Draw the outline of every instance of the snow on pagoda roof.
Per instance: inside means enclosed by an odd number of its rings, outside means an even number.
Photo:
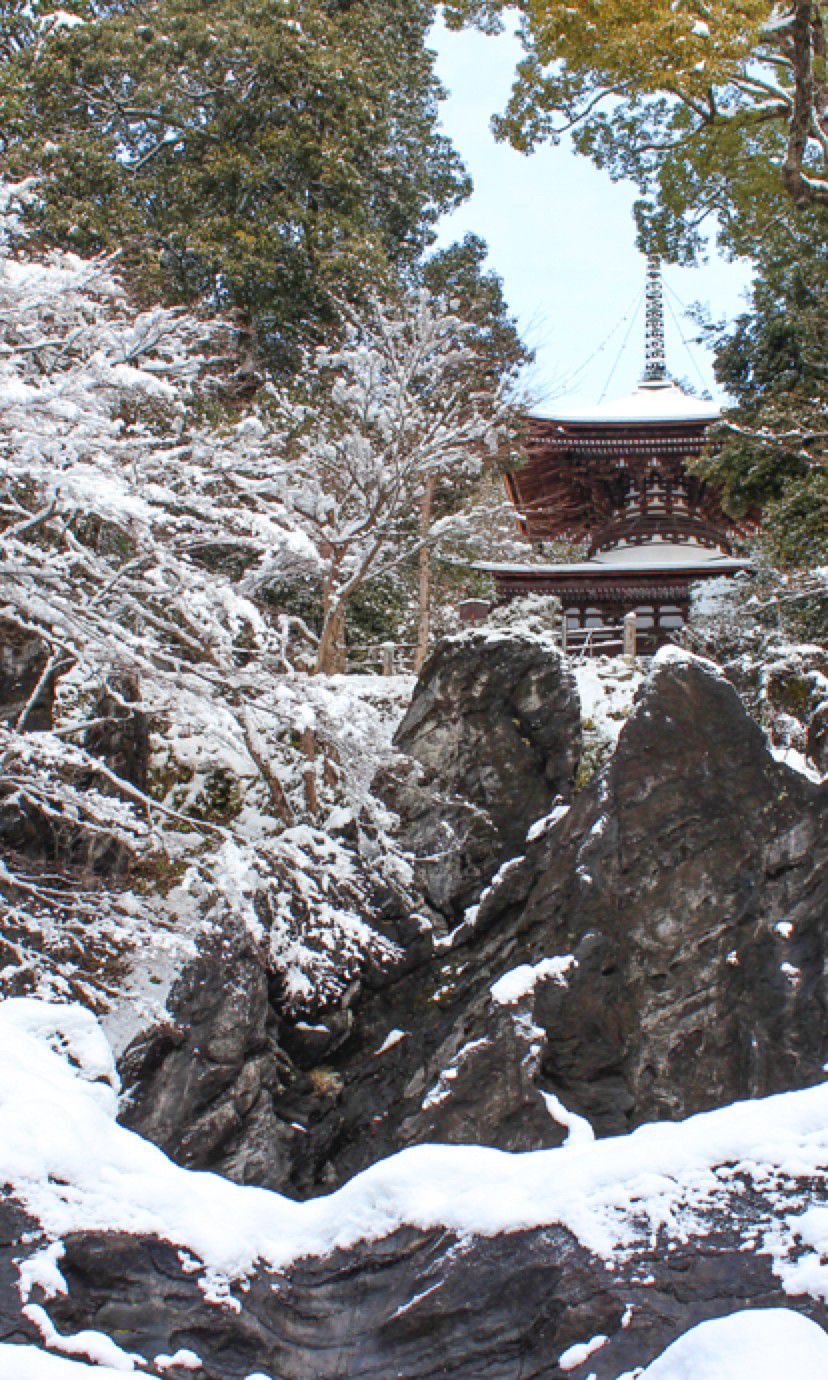
[[[701,422],[714,422],[720,417],[720,409],[714,402],[689,395],[670,379],[656,382],[643,382],[631,393],[621,398],[584,409],[562,409],[551,414],[547,411],[533,410],[531,415],[543,420],[577,423],[657,423],[686,421]]]
[[[745,569],[750,561],[728,556],[719,550],[684,544],[653,541],[633,546],[622,546],[607,552],[603,552],[584,562],[548,564],[475,563],[475,568],[485,572],[518,575],[599,576],[614,573],[628,574],[700,572],[706,575],[715,573],[732,574]]]
[[[685,566],[695,567],[713,565],[719,566],[723,561],[732,563],[734,559],[718,548],[706,547],[694,542],[678,542],[654,539],[644,543],[619,545],[607,551],[598,552],[590,558],[588,565],[622,567],[639,566],[644,563],[651,567],[663,568],[667,566],[674,568]]]

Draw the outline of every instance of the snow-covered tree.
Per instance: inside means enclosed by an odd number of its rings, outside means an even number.
[[[19,247],[20,218],[33,188],[7,185],[2,189],[0,259],[0,611],[6,652],[25,661],[22,693],[0,729],[0,832],[5,850],[0,882],[7,922],[0,937],[4,982],[20,982],[33,949],[63,955],[47,991],[102,994],[118,933],[135,942],[170,923],[171,914],[245,925],[271,948],[290,997],[305,999],[343,981],[368,952],[384,954],[389,945],[359,918],[370,911],[370,883],[324,823],[361,816],[363,832],[379,816],[367,788],[374,769],[364,764],[366,745],[379,738],[376,715],[296,673],[289,654],[293,620],[268,613],[253,597],[270,570],[313,572],[319,554],[296,525],[277,428],[224,402],[224,388],[233,368],[232,332],[176,310],[142,310],[129,300],[111,260],[86,261],[60,252],[38,257]],[[130,768],[129,741],[139,739],[144,750]]]
[[[394,938],[369,922],[381,912],[379,884],[405,888],[408,872],[388,833],[389,817],[369,789],[407,686],[362,689],[307,669],[334,669],[345,606],[364,581],[409,563],[457,519],[432,520],[431,505],[439,485],[465,484],[496,449],[509,417],[505,401],[485,389],[464,324],[425,296],[392,312],[377,305],[366,321],[352,321],[345,343],[310,359],[302,396],[266,381],[255,399],[240,403],[234,380],[238,354],[232,326],[175,309],[143,308],[130,299],[114,260],[30,249],[24,215],[34,187],[4,184],[0,190],[0,629],[8,664],[0,738],[0,889],[7,919],[0,935],[0,986],[29,991],[31,968],[53,967],[42,991],[104,1001],[124,946],[170,944],[200,924],[245,927],[283,980],[286,1000],[309,1008],[345,987],[364,964],[393,960]],[[297,577],[313,583],[325,609],[320,633],[269,594]]]
[[[456,494],[480,473],[504,443],[510,431],[510,408],[504,393],[482,383],[474,329],[425,293],[410,304],[394,309],[376,302],[368,314],[352,319],[343,345],[318,351],[306,371],[304,401],[282,394],[273,398],[276,423],[288,436],[281,492],[297,528],[314,548],[324,613],[315,664],[321,673],[341,669],[345,612],[350,598],[367,579],[386,574],[419,556],[418,617],[420,661],[428,644],[429,584],[428,550],[456,521],[450,513],[435,514],[440,486],[450,486]],[[263,428],[261,445],[273,452],[268,433]]]
[[[5,166],[38,171],[45,189],[40,223],[50,241],[88,253],[125,246],[147,292],[180,302],[213,301],[245,312],[259,352],[273,367],[294,368],[307,341],[319,342],[333,326],[333,295],[361,302],[372,285],[409,279],[441,216],[465,198],[470,187],[459,159],[439,125],[435,57],[427,38],[433,18],[432,0],[363,0],[358,4],[311,0],[156,0],[138,8],[113,0],[55,6],[45,0],[4,5],[0,34],[0,125]]]

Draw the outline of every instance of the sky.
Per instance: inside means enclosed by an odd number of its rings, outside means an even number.
[[[449,94],[442,106],[442,122],[474,181],[472,198],[440,224],[440,243],[448,243],[473,230],[489,244],[489,265],[502,277],[506,298],[527,343],[536,351],[536,361],[526,380],[540,410],[549,402],[587,405],[623,395],[635,387],[644,363],[644,303],[631,321],[634,306],[643,294],[646,261],[636,249],[632,207],[636,193],[632,183],[616,183],[569,147],[543,147],[528,157],[494,141],[489,126],[490,117],[505,106],[520,45],[508,32],[491,38],[471,30],[453,34],[438,23],[432,33],[439,77]],[[714,382],[710,355],[697,340],[698,331],[680,304],[704,303],[716,318],[736,316],[744,307],[750,276],[747,264],[727,262],[713,252],[708,263],[696,269],[664,268],[668,369],[700,392],[706,387],[718,402],[724,397]]]

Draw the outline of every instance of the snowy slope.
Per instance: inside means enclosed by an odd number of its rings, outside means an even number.
[[[106,1041],[92,1016],[82,1009],[13,998],[0,1005],[0,1176],[31,1215],[56,1239],[72,1231],[109,1229],[158,1235],[192,1252],[215,1271],[236,1280],[262,1262],[279,1270],[301,1257],[384,1237],[406,1223],[424,1229],[441,1226],[461,1234],[491,1235],[559,1222],[590,1250],[607,1258],[671,1220],[674,1229],[694,1233],[700,1209],[738,1174],[764,1185],[772,1205],[776,1202],[769,1179],[778,1177],[779,1228],[763,1243],[786,1287],[828,1299],[828,1265],[820,1264],[820,1253],[828,1253],[828,1211],[821,1206],[828,1163],[828,1085],[732,1106],[675,1123],[645,1125],[632,1134],[572,1148],[512,1155],[484,1147],[421,1145],[376,1164],[327,1197],[304,1202],[177,1167],[160,1150],[115,1123],[114,1075]],[[814,1180],[795,1208],[784,1180]]]

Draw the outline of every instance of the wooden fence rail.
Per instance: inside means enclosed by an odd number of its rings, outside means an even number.
[[[352,644],[347,649],[348,670],[353,672],[365,669],[378,669],[385,676],[410,672],[413,668],[414,656],[416,649],[416,643],[398,643],[387,641],[379,644]]]
[[[564,619],[559,636],[561,651],[577,660],[599,655],[622,655],[632,664],[650,642],[648,635],[637,630],[635,613],[628,613],[620,624],[590,628],[568,627]],[[347,648],[348,670],[353,672],[377,668],[385,676],[412,672],[416,644],[387,641],[379,644],[353,644]]]
[[[622,654],[629,662],[634,662],[639,650],[639,635],[635,613],[625,614],[623,621],[617,625],[604,625],[593,627],[570,627],[564,618],[561,626],[560,643],[563,652],[580,659],[595,655]]]

